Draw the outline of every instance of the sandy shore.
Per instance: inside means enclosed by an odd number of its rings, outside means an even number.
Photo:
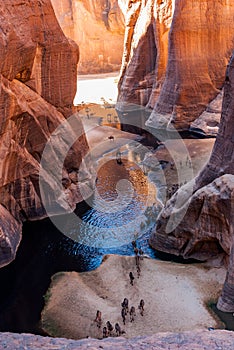
[[[50,289],[47,294],[47,304],[42,313],[42,326],[50,335],[77,339],[87,337],[102,338],[102,329],[98,329],[94,321],[97,309],[102,312],[103,327],[108,320],[114,325],[117,321],[125,331],[124,337],[130,338],[140,335],[151,335],[158,332],[178,332],[197,329],[207,329],[208,327],[223,328],[217,318],[208,311],[207,304],[210,300],[215,300],[219,295],[225,278],[226,270],[222,268],[209,268],[202,264],[185,265],[154,260],[145,258],[141,263],[141,275],[137,279],[135,257],[125,257],[111,255],[106,257],[100,267],[94,271],[84,273],[68,272],[62,272],[55,275]],[[137,316],[132,324],[128,317],[124,327],[121,316],[121,303],[126,296],[129,300],[130,306],[135,306]],[[145,313],[142,318],[137,308],[141,298],[145,299]],[[129,277],[129,270],[135,275],[134,285],[130,286]]]

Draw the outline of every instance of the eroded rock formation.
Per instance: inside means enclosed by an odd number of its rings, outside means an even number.
[[[163,1],[150,0],[145,3],[138,1],[129,1],[126,11],[127,15],[124,58],[121,77],[119,85],[119,94],[117,108],[122,111],[129,109],[132,103],[142,105],[153,110],[146,124],[149,127],[157,128],[174,126],[178,129],[187,129],[194,120],[205,110],[207,105],[219,94],[224,82],[225,70],[233,48],[234,10],[234,5],[224,0],[218,2],[202,1],[179,1],[171,0]]]
[[[57,17],[65,35],[74,40],[79,46],[80,50],[79,73],[86,74],[108,72],[119,70],[121,63],[123,49],[124,27],[124,19],[117,0],[106,0],[90,1],[84,0],[80,1],[74,0],[51,0]]]
[[[76,341],[70,339],[54,338],[37,336],[30,334],[0,333],[1,339],[0,344],[10,350],[17,350],[22,349],[22,345],[23,343],[26,350],[34,350],[41,348],[51,350],[51,349],[58,350],[65,348],[69,350],[76,349],[83,350],[90,349],[97,350],[101,348],[108,350],[131,350],[134,348],[149,350],[177,350],[178,348],[181,350],[193,349],[200,350],[219,350],[217,349],[233,350],[234,344],[234,336],[233,332],[222,330],[209,331],[207,330],[200,330],[198,331],[176,333],[160,333],[156,335],[145,337],[138,337],[133,339],[127,340],[123,338],[110,338],[102,340],[86,339]]]
[[[73,99],[76,91],[76,82],[78,55],[78,48],[76,44],[65,37],[57,21],[50,0],[33,1],[7,0],[1,5],[0,42],[1,63],[0,68],[0,108],[1,112],[0,135],[0,202],[3,212],[1,216],[0,255],[0,265],[5,264],[14,258],[15,252],[21,236],[21,222],[25,220],[35,220],[47,215],[42,204],[39,188],[39,180],[40,162],[43,150],[52,132],[72,114]],[[69,198],[69,203],[73,209],[76,202],[83,200],[76,183],[70,179],[70,174],[78,171],[80,163],[87,151],[88,147],[81,122],[77,118],[76,127],[79,131],[79,136],[69,151],[63,165],[63,181],[67,183],[62,188],[63,196]],[[43,181],[47,184],[47,188],[53,193],[59,180],[58,173],[53,171],[49,174],[45,171],[42,176]],[[46,158],[49,163],[56,169],[56,149],[51,149]],[[67,142],[65,134],[61,132],[57,134],[58,141],[57,152]],[[67,130],[72,134],[72,129],[69,125]],[[47,200],[53,202],[53,196]],[[85,178],[88,183],[88,177],[86,173]],[[2,206],[9,210],[8,214]],[[7,216],[10,220],[2,220]]]
[[[228,258],[233,244],[234,210],[234,125],[233,121],[234,107],[234,55],[233,55],[226,72],[226,76],[224,88],[224,95],[221,121],[218,135],[210,158],[207,164],[194,181],[189,183],[178,191],[166,205],[159,218],[155,233],[151,236],[151,243],[154,248],[187,258],[195,258],[199,260],[206,260],[212,257],[222,254]],[[233,277],[233,257],[229,265],[227,278],[219,305],[223,309],[234,311],[234,301],[233,294],[234,288]],[[169,227],[168,224],[176,220],[182,214],[176,227]]]

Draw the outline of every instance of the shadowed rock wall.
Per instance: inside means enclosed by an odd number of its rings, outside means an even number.
[[[53,131],[72,114],[73,99],[76,92],[76,81],[78,57],[78,48],[76,44],[65,37],[57,21],[50,0],[31,1],[7,0],[1,5],[0,42],[0,113],[0,203],[3,214],[0,225],[1,234],[0,239],[0,265],[5,264],[13,259],[21,236],[21,222],[25,220],[35,220],[47,215],[40,200],[39,181],[40,161],[44,147]],[[82,159],[88,150],[88,146],[81,123],[78,118],[75,126],[79,129],[80,137],[72,146],[66,158],[63,169],[63,176],[66,181],[66,194],[73,209],[76,203],[82,200],[77,184],[70,181],[70,174],[78,170]],[[52,177],[45,173],[43,177],[50,191],[54,192],[59,175],[54,173]],[[56,165],[56,148],[48,156],[48,163]],[[58,145],[67,144],[64,135],[58,135]],[[2,220],[8,216],[10,220]]]
[[[223,255],[228,261],[233,243],[234,227],[234,114],[234,55],[233,55],[227,69],[224,90],[224,95],[221,122],[218,135],[210,158],[207,164],[195,180],[182,187],[167,203],[160,216],[157,224],[156,231],[152,236],[150,242],[153,247],[159,250],[181,256],[185,258],[195,258],[199,260],[205,260],[217,257]],[[233,250],[229,264],[228,272],[222,295],[218,305],[221,310],[233,312],[234,310]],[[168,224],[171,218],[176,219],[183,211],[186,206],[188,206],[187,210],[182,219],[178,224],[175,229],[170,230]],[[187,189],[192,186],[192,197]],[[180,196],[180,202],[177,201]]]
[[[192,181],[180,189],[167,203],[159,218],[155,233],[151,239],[152,246],[160,250],[170,252],[177,255],[181,255],[185,258],[197,258],[200,260],[205,260],[215,255],[219,252],[224,252],[229,256],[232,242],[234,215],[234,144],[233,136],[234,132],[233,114],[234,110],[234,55],[227,68],[224,95],[222,115],[219,131],[211,156],[207,164],[197,177]],[[185,204],[189,206],[183,218],[176,228],[170,232],[169,227],[167,225],[171,217],[178,216],[183,209]],[[181,198],[179,207],[177,201],[178,197],[182,197]],[[192,188],[192,196],[188,190]],[[177,205],[177,212],[173,212]]]

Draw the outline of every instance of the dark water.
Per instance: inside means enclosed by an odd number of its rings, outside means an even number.
[[[81,272],[97,268],[102,262],[103,255],[110,254],[133,255],[132,245],[128,244],[115,248],[96,248],[80,244],[65,236],[55,227],[49,219],[45,219],[41,221],[24,223],[23,238],[17,253],[16,259],[10,264],[0,270],[1,289],[0,290],[0,331],[25,332],[31,332],[37,334],[44,334],[40,327],[40,314],[44,305],[44,296],[49,286],[51,276],[57,272],[62,271],[76,271]],[[148,245],[147,238],[147,233],[138,239],[138,242],[148,255],[155,257],[154,253]]]
[[[234,331],[234,317],[232,312],[223,312],[217,309],[216,305],[214,302],[211,306],[211,308],[213,311],[225,325],[225,329],[230,331]]]

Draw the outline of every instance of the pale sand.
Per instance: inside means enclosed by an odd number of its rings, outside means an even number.
[[[146,258],[141,262],[141,277],[137,278],[136,273],[135,258],[109,255],[98,269],[87,273],[65,272],[56,274],[53,278],[51,289],[48,293],[49,300],[42,314],[42,326],[50,335],[77,339],[89,336],[102,338],[102,329],[99,331],[94,321],[97,309],[102,312],[103,326],[108,319],[114,325],[117,321],[125,331],[124,337],[130,338],[140,335],[149,335],[159,332],[177,332],[198,329],[206,329],[210,327],[223,327],[208,310],[207,305],[208,300],[216,300],[220,293],[227,271],[223,268],[209,268],[202,264],[185,265],[169,262],[158,261]],[[121,315],[121,303],[126,296],[129,300],[130,306],[134,305],[137,310],[136,320],[131,324],[128,315],[126,326],[123,325]],[[137,307],[141,298],[145,299],[145,315],[141,316]],[[135,276],[135,282],[132,287],[129,282],[129,274],[131,270]]]

